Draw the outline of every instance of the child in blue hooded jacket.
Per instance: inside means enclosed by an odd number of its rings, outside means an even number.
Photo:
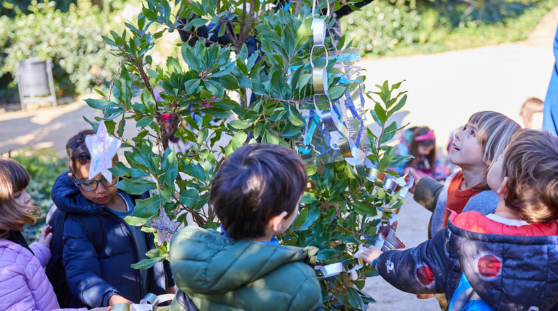
[[[487,177],[488,186],[498,194],[498,204],[494,213],[487,215],[474,211],[451,215],[447,228],[436,234],[433,239],[425,242],[414,248],[403,251],[390,251],[383,253],[372,245],[360,257],[374,265],[385,280],[400,290],[416,294],[430,294],[444,292],[449,303],[448,311],[524,310],[529,311],[558,310],[558,198],[558,139],[547,132],[526,129],[515,134],[504,156],[500,156],[492,166]]]

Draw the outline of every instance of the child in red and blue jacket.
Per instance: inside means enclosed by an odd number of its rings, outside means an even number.
[[[499,310],[516,310],[535,311],[558,310],[558,139],[547,132],[525,129],[515,134],[504,156],[500,156],[490,169],[487,178],[488,186],[498,194],[498,204],[494,214],[485,215],[475,211],[451,215],[447,228],[437,233],[432,240],[427,241],[414,248],[403,251],[390,251],[383,253],[371,245],[360,257],[374,265],[385,280],[402,291],[417,294],[445,293],[449,302],[448,311]]]

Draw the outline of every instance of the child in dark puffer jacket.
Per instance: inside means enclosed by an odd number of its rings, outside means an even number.
[[[495,212],[486,216],[474,211],[451,215],[448,228],[435,235],[433,239],[423,243],[415,248],[403,251],[390,251],[383,253],[371,245],[360,257],[377,267],[379,274],[391,284],[401,290],[416,294],[428,294],[445,292],[450,311],[497,310],[516,310],[535,311],[558,310],[558,258],[558,139],[547,132],[526,129],[514,135],[505,155],[500,156],[491,168],[487,177],[488,186],[498,194],[498,204]]]

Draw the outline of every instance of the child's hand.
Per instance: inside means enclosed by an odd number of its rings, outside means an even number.
[[[434,294],[418,294],[417,297],[419,299],[427,299],[431,298],[435,296]]]
[[[167,294],[177,294],[177,287],[175,286],[171,286],[173,287],[169,287],[167,290]]]
[[[134,303],[123,297],[118,295],[114,295],[110,297],[109,301],[109,305],[112,306],[116,305],[117,304],[124,303],[132,305]]]
[[[374,246],[369,246],[368,248],[364,250],[360,255],[359,253],[359,258],[363,259],[365,261],[369,264],[372,265],[373,261],[380,256],[383,252],[379,249]]]
[[[111,307],[102,307],[98,308],[91,309],[88,311],[110,311],[111,309]]]
[[[413,169],[409,169],[408,173],[414,178],[414,182],[413,186],[409,189],[409,192],[414,194],[416,186],[422,177],[416,173]],[[409,182],[409,178],[407,175],[406,180],[406,182]]]
[[[50,248],[50,245],[53,235],[51,231],[52,231],[52,227],[50,225],[46,225],[40,234],[39,243],[42,244],[48,248]]]

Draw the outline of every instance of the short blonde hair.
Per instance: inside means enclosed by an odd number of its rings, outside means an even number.
[[[522,219],[530,223],[548,223],[558,219],[558,139],[546,131],[541,131],[529,129],[525,129],[514,136],[505,155],[503,164],[502,177],[508,177],[507,185],[508,191],[505,201],[507,206],[515,210]]]
[[[29,208],[20,206],[16,202],[14,195],[18,192],[25,190],[30,181],[30,177],[27,171],[17,162],[11,159],[0,157],[0,237],[5,237],[9,231],[21,231],[25,224],[31,225],[35,223],[38,214],[40,216],[40,209],[33,206]]]
[[[490,162],[488,169],[492,166],[495,161],[500,155],[504,153],[511,140],[512,136],[516,133],[521,130],[521,126],[516,122],[502,114],[491,111],[485,111],[481,112],[478,112],[472,115],[468,122],[476,124],[477,128],[477,132],[475,136],[484,151],[483,158],[484,162]],[[489,189],[485,177],[480,185],[474,189]]]

